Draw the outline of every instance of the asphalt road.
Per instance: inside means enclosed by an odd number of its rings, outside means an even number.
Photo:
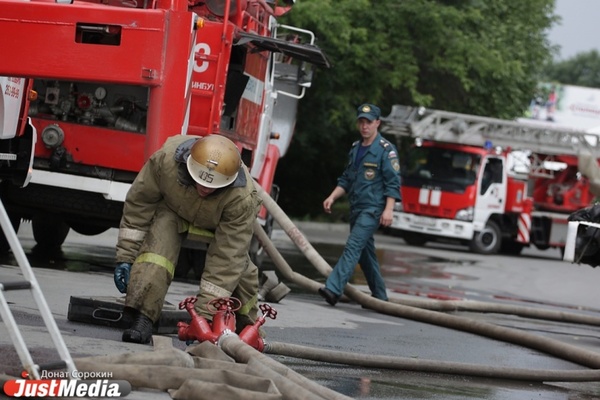
[[[498,304],[515,305],[597,316],[600,308],[600,272],[590,267],[561,262],[558,251],[541,251],[526,249],[521,257],[481,256],[467,253],[465,248],[446,245],[431,245],[421,248],[406,246],[400,238],[379,234],[376,241],[390,297],[397,299],[445,300],[473,300]],[[274,306],[278,316],[264,325],[268,341],[287,343],[357,355],[385,355],[399,358],[511,368],[566,370],[585,370],[589,368],[527,347],[412,319],[374,312],[351,302],[343,302],[334,307],[329,306],[316,294],[289,283],[293,291]],[[438,373],[352,366],[271,355],[276,359],[316,382],[352,398],[375,399],[600,399],[600,382],[534,382],[476,377],[456,373],[450,370]],[[29,227],[26,223],[19,232],[19,236],[57,322],[73,357],[120,353],[130,351],[147,351],[149,347],[122,343],[119,329],[68,321],[66,317],[70,296],[120,296],[114,287],[112,275],[116,231],[112,230],[100,236],[87,237],[71,233],[61,252],[46,255],[36,249]],[[470,318],[474,323],[491,322],[503,327],[561,341],[596,354],[600,347],[600,334],[597,326],[537,320],[503,314],[460,311],[445,314]],[[345,226],[302,223],[299,228],[322,256],[332,265],[341,251],[347,230]],[[11,295],[12,307],[38,356],[47,357],[48,340],[31,303],[23,294]],[[280,252],[296,272],[320,281],[324,280],[281,230],[274,230],[273,240]],[[0,325],[0,364],[6,368],[18,369],[18,362],[3,326]],[[197,282],[176,281],[171,287],[167,301],[175,304],[197,291]],[[0,267],[0,279],[18,277],[19,271],[7,258]],[[168,394],[135,392],[127,398],[169,398]],[[358,272],[352,282],[356,287],[366,290]],[[183,344],[174,336],[174,343],[183,349]],[[265,268],[275,268],[267,262]]]

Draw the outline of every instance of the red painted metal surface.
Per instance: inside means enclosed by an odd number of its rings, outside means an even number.
[[[129,171],[139,171],[144,164],[144,147],[146,139],[145,135],[92,126],[87,126],[65,123],[60,123],[60,127],[65,131],[65,140],[64,144],[73,158],[73,162],[89,165],[95,165]],[[34,156],[48,159],[52,156],[52,151],[39,142]],[[45,119],[32,119],[39,132],[48,126],[56,123],[57,121]]]

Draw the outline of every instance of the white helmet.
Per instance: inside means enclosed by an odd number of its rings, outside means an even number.
[[[241,164],[241,157],[237,147],[232,141],[220,135],[215,134],[204,137],[200,139],[192,146],[190,154],[187,160],[187,168],[193,179],[200,185],[210,188],[221,188],[226,186],[233,182],[237,178]]]

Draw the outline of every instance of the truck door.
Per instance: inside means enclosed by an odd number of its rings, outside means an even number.
[[[506,192],[506,185],[505,162],[504,158],[490,157],[485,160],[479,182],[479,187],[477,199],[475,203],[475,221],[484,225],[489,218],[490,215],[503,212],[505,204]]]

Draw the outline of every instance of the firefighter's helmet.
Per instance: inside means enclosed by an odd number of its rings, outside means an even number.
[[[187,160],[187,167],[189,172],[194,180],[201,185],[210,188],[221,188],[226,186],[233,182],[237,178],[241,164],[241,156],[236,146],[231,140],[219,135],[210,135],[198,140],[192,147]]]

